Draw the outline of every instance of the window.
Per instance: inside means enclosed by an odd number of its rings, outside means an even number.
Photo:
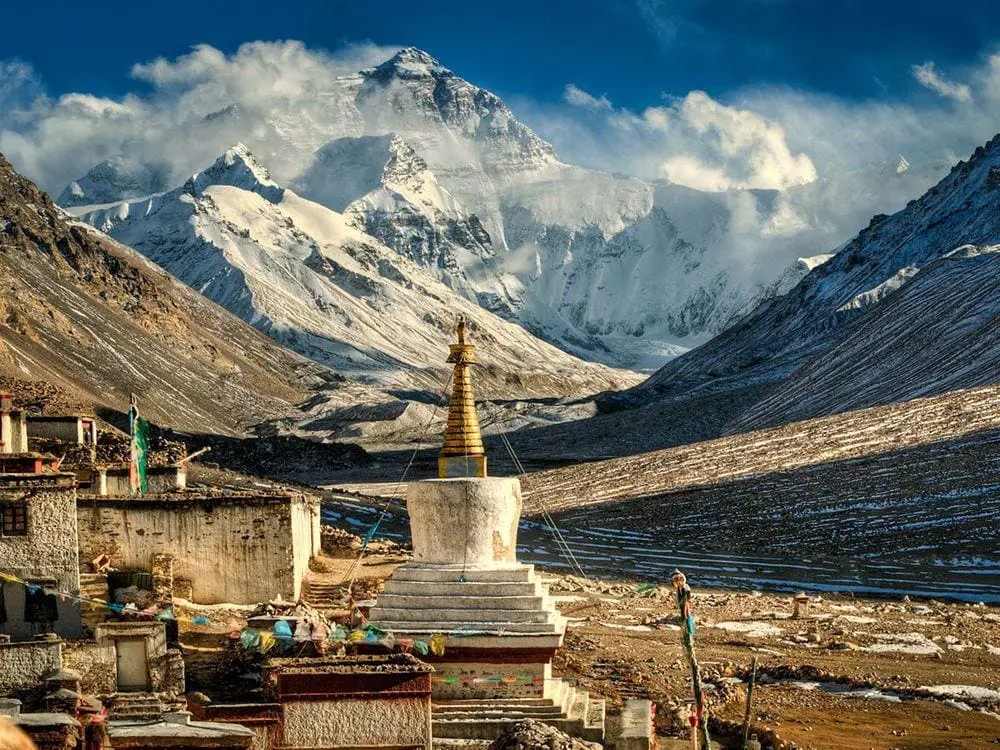
[[[0,536],[23,536],[27,535],[27,510],[26,505],[19,503],[14,504],[5,504],[0,507],[2,510],[2,527],[0,527]]]

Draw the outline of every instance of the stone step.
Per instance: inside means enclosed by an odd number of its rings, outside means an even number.
[[[402,580],[394,578],[387,581],[384,593],[418,596],[429,595],[440,595],[495,596],[525,596],[540,597],[548,593],[538,581],[525,582],[478,582]]]
[[[442,582],[459,582],[462,578],[467,583],[495,583],[500,582],[523,583],[531,583],[536,581],[533,565],[525,565],[514,568],[488,569],[467,569],[460,566],[431,566],[407,565],[396,569],[393,574],[391,581]]]
[[[450,701],[434,704],[432,712],[433,734],[436,739],[488,740],[494,739],[511,725],[526,718],[536,719],[567,733],[591,741],[602,742],[604,738],[605,718],[605,702],[603,698],[592,698],[587,692],[560,681],[553,686],[553,696],[549,698],[514,698],[510,699]]]
[[[557,635],[562,632],[559,626],[555,623],[495,622],[469,621],[452,621],[424,622],[405,620],[385,620],[374,617],[369,618],[372,624],[396,634],[426,634],[457,632],[470,635],[482,632],[492,634],[500,632],[515,635]]]
[[[552,698],[514,697],[510,698],[470,699],[460,699],[432,702],[432,710],[436,710],[440,707],[445,708],[456,708],[475,707],[483,705],[491,706],[495,705],[528,706],[557,706],[557,701]]]
[[[443,610],[459,610],[480,609],[487,604],[491,610],[526,610],[543,611],[553,608],[547,597],[535,596],[493,596],[489,597],[472,595],[418,595],[400,594],[393,592],[383,592],[378,598],[376,606],[380,609],[420,609],[439,608]]]
[[[480,706],[461,709],[448,709],[436,707],[432,708],[432,718],[437,719],[455,719],[481,717],[496,715],[504,717],[533,718],[559,717],[563,714],[560,706],[546,706],[481,704]]]
[[[372,608],[369,619],[373,621],[399,621],[413,623],[461,622],[466,623],[516,623],[555,624],[555,617],[549,611],[543,610],[509,609],[494,609],[470,608],[466,609],[448,608],[399,608],[383,605],[380,598],[376,606]]]

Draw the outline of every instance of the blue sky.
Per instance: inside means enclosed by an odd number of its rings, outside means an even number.
[[[521,0],[434,3],[390,0],[371,2],[246,0],[239,3],[209,1],[106,5],[103,10],[58,0],[44,3],[2,3],[0,25],[8,30],[0,47],[0,59],[17,59],[31,63],[50,96],[77,90],[104,96],[119,96],[137,87],[128,72],[133,64],[161,56],[173,58],[204,42],[231,54],[243,41],[299,38],[309,46],[334,50],[345,43],[369,40],[380,45],[398,44],[422,47],[461,75],[506,97],[529,97],[541,103],[560,99],[570,82],[595,95],[606,94],[616,105],[636,110],[656,103],[664,94],[681,96],[696,88],[717,97],[749,85],[775,84],[852,99],[909,96],[920,89],[909,68],[930,59],[946,70],[972,65],[994,50],[995,30],[1000,29],[1000,4],[983,0],[934,1],[784,0]]]
[[[387,59],[402,45],[423,48],[468,81],[499,94],[519,118],[553,144],[561,158],[575,164],[712,191],[739,188],[780,189],[895,164],[899,156],[936,174],[1000,131],[1000,3],[977,0],[891,2],[886,0],[519,0],[435,3],[399,0],[223,3],[210,0],[90,7],[77,2],[15,3],[0,1],[0,28],[7,30],[0,45],[0,152],[46,190],[57,191],[102,160],[130,150],[137,157],[171,164],[177,174],[191,174],[223,144],[185,137],[181,126],[234,102],[296,122],[334,122],[313,93],[335,78]],[[278,155],[269,166],[283,180],[294,176],[295,159],[282,160],[286,149],[246,126],[224,134]]]

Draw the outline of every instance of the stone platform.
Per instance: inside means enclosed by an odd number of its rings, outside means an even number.
[[[476,568],[458,565],[412,564],[399,568],[385,586],[370,614],[370,620],[380,627],[405,637],[421,637],[440,632],[446,636],[446,648],[469,648],[481,638],[495,636],[516,637],[518,642],[508,646],[554,649],[561,645],[566,624],[531,565],[514,563],[503,567]]]
[[[565,622],[532,566],[515,563],[502,567],[476,568],[435,564],[413,564],[397,569],[369,615],[372,623],[401,637],[426,639],[438,632],[445,636],[445,654],[441,657],[423,657],[435,667],[432,714],[434,738],[451,739],[492,740],[514,722],[527,718],[537,719],[575,736],[599,742],[604,735],[604,703],[551,674],[551,655],[562,644]],[[495,680],[499,676],[508,677],[506,682]]]
[[[534,717],[576,736],[602,740],[604,732],[604,704],[552,675],[552,658],[563,642],[566,624],[533,567],[516,561],[516,541],[521,509],[520,483],[516,478],[464,477],[415,482],[408,485],[406,498],[414,550],[413,562],[396,569],[368,615],[371,623],[399,637],[426,640],[437,634],[444,635],[444,653],[421,655],[435,670],[432,680],[432,716],[434,737],[462,740],[492,740],[514,722]]]

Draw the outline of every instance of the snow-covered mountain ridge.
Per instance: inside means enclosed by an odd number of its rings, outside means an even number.
[[[154,197],[95,209],[77,208],[83,220],[142,253],[203,294],[288,347],[355,380],[398,389],[419,389],[437,394],[448,366],[442,361],[459,315],[466,317],[485,366],[479,380],[481,396],[578,395],[636,383],[635,375],[580,361],[458,295],[414,262],[356,227],[351,218],[302,197],[276,183],[242,143],[226,151],[213,164],[173,190]]]
[[[498,96],[459,77],[425,52],[409,47],[377,66],[329,82],[315,97],[324,104],[322,117],[291,108],[262,109],[239,99],[219,102],[218,109],[178,126],[190,148],[175,156],[170,184],[177,185],[202,164],[185,161],[214,148],[212,158],[236,141],[247,141],[282,182],[300,195],[344,215],[350,225],[416,263],[462,296],[581,358],[650,371],[677,354],[710,338],[789,282],[778,276],[799,273],[796,259],[827,252],[842,241],[842,227],[855,225],[877,210],[893,209],[899,195],[914,195],[927,186],[938,166],[878,165],[858,183],[886,187],[863,196],[850,175],[838,183],[816,182],[782,191],[739,190],[711,193],[604,173],[562,162],[552,146],[515,117]],[[164,190],[154,146],[134,139],[122,144],[122,156],[97,167],[63,193],[68,204],[105,203]],[[839,217],[835,227],[826,218],[833,213]]]
[[[810,271],[795,288],[760,305],[753,313],[705,345],[668,364],[641,386],[606,400],[605,406],[654,404],[668,410],[696,400],[726,404],[716,427],[722,433],[742,430],[998,382],[1000,342],[996,334],[1000,310],[1000,259],[994,248],[1000,241],[1000,139],[999,135],[956,166],[934,187],[893,216],[878,216],[832,258]]]

